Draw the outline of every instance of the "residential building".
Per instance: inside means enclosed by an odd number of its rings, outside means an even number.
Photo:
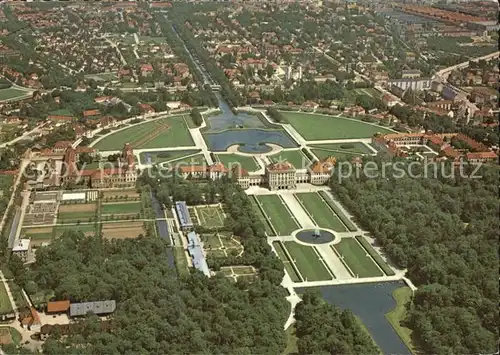
[[[328,156],[325,160],[316,162],[311,165],[310,170],[310,183],[314,185],[322,185],[326,183],[330,177],[332,173],[336,163],[336,158],[333,156]]]

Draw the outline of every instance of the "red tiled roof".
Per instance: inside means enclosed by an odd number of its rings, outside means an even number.
[[[92,116],[96,116],[100,114],[100,111],[96,109],[92,110],[87,110],[83,112],[83,116],[86,117]]]
[[[492,151],[487,151],[489,152],[475,152],[467,153],[466,156],[468,160],[479,159],[491,160],[499,158],[498,157],[496,153]]]
[[[268,167],[267,167],[269,171],[276,172],[284,172],[286,171],[295,169],[293,165],[291,163],[287,162],[278,162],[270,164]]]
[[[62,301],[58,301],[48,302],[47,307],[47,311],[48,313],[61,312],[65,312],[69,309],[70,305],[70,301],[68,300],[64,300]]]

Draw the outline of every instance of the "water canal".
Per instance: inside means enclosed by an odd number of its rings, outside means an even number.
[[[396,302],[392,296],[393,290],[406,285],[401,281],[377,283],[325,286],[317,287],[326,301],[342,309],[349,309],[360,318],[384,354],[410,354],[409,350],[397,334],[385,316],[389,312],[396,306]],[[299,294],[304,292],[304,288],[296,289]]]

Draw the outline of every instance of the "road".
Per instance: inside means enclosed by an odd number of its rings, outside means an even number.
[[[121,50],[118,48],[117,44],[112,41],[109,38],[105,37],[101,37],[104,39],[109,43],[111,44],[111,46],[115,48],[117,52],[120,57],[120,59],[123,65],[127,65],[127,63],[125,59],[122,54]]]
[[[16,191],[21,181],[21,178],[24,172],[24,170],[31,160],[27,159],[22,159],[20,165],[18,174],[14,184],[12,188],[12,195],[10,200],[7,206],[6,211],[8,211],[11,207],[15,200]],[[0,231],[2,231],[6,222],[7,214],[8,213],[5,213],[2,218],[1,222],[0,223]]]

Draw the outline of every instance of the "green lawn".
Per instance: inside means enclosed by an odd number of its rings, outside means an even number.
[[[205,250],[206,249],[218,249],[222,247],[222,244],[218,236],[213,233],[206,233],[201,235],[201,238],[203,242]]]
[[[184,157],[172,160],[167,162],[161,163],[162,167],[170,170],[171,169],[177,167],[175,166],[197,165],[207,164],[206,160],[203,154],[200,154],[191,156],[187,157]]]
[[[372,257],[377,264],[382,270],[386,275],[391,276],[395,275],[395,273],[392,269],[382,258],[378,253],[364,237],[360,235],[359,235],[355,237],[356,239],[365,249]]]
[[[340,242],[334,246],[341,256],[342,255],[346,264],[347,264],[354,274],[360,278],[367,277],[371,277],[384,276],[383,272],[381,272],[375,263],[366,255],[367,253],[360,245],[355,238],[343,238]]]
[[[229,169],[236,166],[240,166],[247,171],[252,172],[258,170],[259,166],[257,162],[254,158],[250,156],[246,156],[235,154],[216,154],[216,159],[224,164],[225,167]]]
[[[294,355],[298,353],[298,348],[297,344],[298,338],[296,334],[295,324],[293,324],[287,328],[285,332],[286,333],[287,343],[286,347],[282,354],[283,355]]]
[[[60,116],[73,116],[73,114],[67,109],[56,109],[58,110],[51,111],[50,110],[49,115]]]
[[[281,242],[275,241],[277,242],[273,242],[273,246],[274,246],[278,256],[281,260],[282,261],[287,272],[293,282],[301,282],[302,280],[300,276],[295,269],[294,264],[288,257]]]
[[[0,314],[6,314],[11,312],[12,310],[12,305],[8,296],[7,292],[5,288],[4,282],[0,282]]]
[[[320,259],[319,255],[315,252],[314,247],[303,245],[292,241],[290,242],[284,242],[284,246],[288,251],[300,272],[305,279],[304,281],[313,281],[330,280],[333,278]]]
[[[140,213],[141,207],[141,203],[139,202],[134,202],[130,203],[108,203],[102,204],[101,209],[101,214],[105,215],[106,214],[135,214]]]
[[[336,151],[357,154],[371,154],[373,153],[364,143],[360,142],[352,142],[350,143],[332,143],[328,144],[310,145],[311,148],[316,148],[326,150]]]
[[[300,169],[305,169],[309,167],[312,162],[304,155],[300,149],[298,150],[289,150],[283,151],[277,154],[270,156],[269,157],[272,162],[288,162],[292,164],[295,168]]]
[[[361,121],[331,116],[313,114],[290,112],[283,111],[282,114],[291,125],[307,140],[345,139],[362,138],[371,138],[376,132],[385,133],[390,133],[392,131],[382,127],[372,125]]]
[[[203,226],[209,228],[222,227],[224,224],[224,215],[221,207],[213,207],[209,206],[207,207],[198,207],[196,208],[199,219],[199,223]]]
[[[92,212],[70,212],[58,213],[58,217],[57,219],[59,223],[64,223],[79,222],[77,221],[84,222],[89,222],[89,219],[95,220],[96,215],[95,211],[90,211]]]
[[[325,191],[319,191],[319,194],[323,199],[330,207],[336,214],[348,229],[350,231],[356,231],[357,229],[356,225],[346,216]]]
[[[0,89],[0,101],[6,100],[10,100],[25,96],[28,93],[25,91],[12,88],[7,88],[5,89]]]
[[[188,156],[193,155],[199,152],[199,150],[188,150],[184,151],[169,151],[147,152],[143,152],[139,154],[140,162],[142,164],[152,164],[166,162],[174,160]]]
[[[412,330],[401,325],[401,321],[402,321],[406,318],[407,310],[407,306],[410,301],[412,297],[412,290],[408,287],[404,286],[394,290],[392,294],[393,297],[396,302],[396,305],[394,309],[385,315],[387,319],[390,323],[398,335],[408,348],[412,354],[416,354],[417,352],[416,348],[412,340]]]
[[[130,143],[134,149],[147,149],[186,146],[193,146],[194,144],[184,119],[182,116],[172,116],[149,122],[137,124],[133,126],[111,134],[95,144],[94,147],[101,151],[121,150],[125,144]]]
[[[35,233],[32,231],[38,229],[36,228],[24,228],[21,233],[27,238],[34,240],[48,240],[52,239],[53,233],[53,232],[48,230],[49,228],[48,229],[47,227],[47,232],[42,232],[38,233],[38,232]]]
[[[324,160],[330,156],[334,156],[337,160],[338,161],[349,161],[353,158],[361,155],[357,153],[351,153],[344,151],[334,151],[330,150],[320,149],[311,148],[311,152],[320,160]]]
[[[274,236],[275,234],[266,218],[261,210],[255,198],[250,199],[254,209],[256,215],[262,223],[264,225],[265,231],[268,236]]]
[[[294,219],[283,201],[280,196],[276,195],[258,195],[257,199],[260,203],[265,213],[276,231],[279,235],[289,235],[295,230],[299,229],[299,225]]]
[[[335,213],[323,199],[321,196],[314,192],[310,193],[298,193],[294,195],[301,203],[315,223],[320,227],[324,228],[331,229],[338,232],[347,232],[347,229]]]

